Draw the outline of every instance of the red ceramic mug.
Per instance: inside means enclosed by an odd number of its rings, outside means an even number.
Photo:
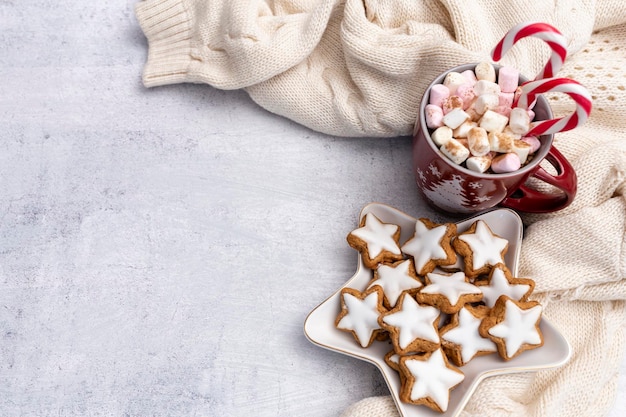
[[[541,145],[530,162],[517,171],[499,174],[475,172],[453,162],[444,155],[433,142],[425,120],[425,107],[429,101],[430,90],[433,85],[442,83],[447,73],[452,71],[461,72],[474,69],[476,64],[466,64],[449,70],[437,77],[427,89],[422,99],[413,139],[413,163],[417,186],[425,200],[434,207],[450,213],[475,213],[499,206],[511,208],[522,212],[541,213],[557,211],[569,205],[575,197],[577,186],[576,173],[565,157],[552,145],[553,135],[544,135],[539,138]],[[547,100],[542,96],[538,96],[534,110],[537,120],[552,119],[553,115]],[[534,189],[524,184],[531,176],[554,186],[558,190],[546,192]],[[550,163],[558,173],[554,176],[539,165],[544,160]],[[520,76],[522,82],[527,80]],[[495,66],[497,72],[500,66]]]

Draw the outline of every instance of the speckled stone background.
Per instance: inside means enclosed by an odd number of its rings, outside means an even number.
[[[413,215],[434,216],[415,194],[409,159],[410,139],[344,139],[319,134],[261,110],[241,91],[222,92],[203,85],[179,85],[146,90],[139,79],[148,48],[133,14],[135,1],[82,2],[38,0],[0,1],[0,416],[335,416],[352,403],[364,397],[389,393],[383,379],[373,366],[311,345],[301,329],[306,315],[354,273],[357,255],[345,244],[345,235],[354,227],[360,208],[371,201],[385,202]],[[626,390],[623,377],[614,416],[624,415]]]

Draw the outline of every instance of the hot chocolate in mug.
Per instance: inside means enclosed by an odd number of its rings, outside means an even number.
[[[424,199],[433,206],[446,212],[463,214],[480,212],[498,206],[511,208],[522,212],[543,213],[562,209],[570,204],[575,197],[577,186],[576,174],[570,163],[552,144],[554,135],[550,134],[540,136],[541,147],[534,153],[532,160],[516,171],[504,173],[479,173],[457,164],[444,155],[433,141],[426,123],[425,108],[429,102],[430,92],[433,85],[442,84],[446,75],[452,71],[460,73],[467,70],[474,70],[476,64],[467,64],[450,69],[436,78],[426,90],[421,102],[413,139],[413,164],[417,186]],[[542,96],[538,96],[533,109],[536,121],[552,119],[553,115],[547,100]],[[527,185],[526,181],[532,177],[545,182],[555,187],[548,191],[537,190]],[[545,160],[554,167],[556,174],[551,173],[539,165]],[[494,65],[497,74],[501,67]],[[520,84],[527,80],[520,76]]]

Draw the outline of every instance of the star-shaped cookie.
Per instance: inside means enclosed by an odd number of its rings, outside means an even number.
[[[466,364],[474,357],[496,352],[497,348],[493,341],[480,335],[478,330],[483,318],[488,315],[489,308],[483,306],[473,307],[470,305],[466,305],[455,314],[451,316],[449,323],[440,329],[440,333],[442,341],[442,346],[448,359],[457,366],[462,366]]]
[[[438,329],[439,316],[440,312],[435,308],[431,306],[425,306],[419,305],[415,299],[407,293],[402,293],[395,308],[383,314],[379,317],[379,323],[382,328],[388,331],[395,350],[398,354],[406,354],[412,352],[422,352],[431,351],[438,348],[440,344]]]
[[[444,313],[452,314],[460,310],[466,303],[477,302],[482,299],[482,293],[479,288],[468,282],[463,271],[450,274],[428,273],[425,278],[427,284],[416,294],[416,298],[419,302],[437,307]]]
[[[488,316],[482,322],[479,328],[481,336],[490,338],[496,343],[500,356],[506,360],[511,360],[522,352],[539,347],[543,345],[543,337],[539,325],[542,314],[542,306],[535,301],[521,302],[516,301],[506,296],[501,296],[498,300]]]
[[[451,265],[455,263],[456,259],[456,254],[451,245],[451,239],[456,233],[456,224],[452,223],[438,224],[424,218],[419,218],[415,224],[415,231],[413,237],[406,242],[401,248],[403,252],[413,258],[416,270],[419,275],[424,275],[429,272],[432,272],[437,265]]]
[[[497,300],[501,295],[505,295],[517,301],[526,301],[529,295],[533,292],[535,284],[534,280],[527,278],[514,278],[508,268],[503,264],[496,264],[493,268],[488,278],[476,280],[475,284],[480,289],[483,294],[483,301],[487,307],[494,307]]]
[[[453,245],[457,252],[464,257],[466,275],[472,279],[482,274],[488,273],[495,264],[504,263],[504,256],[508,248],[508,241],[494,234],[484,220],[478,220],[472,224],[468,230],[458,235],[453,241]]]
[[[341,294],[341,310],[336,319],[335,324],[338,329],[344,331],[351,332],[358,343],[364,348],[370,346],[384,331],[380,326],[378,320],[381,313],[386,311],[382,305],[382,289],[379,287],[372,288],[362,293],[352,288],[347,287],[342,289]]]
[[[461,371],[450,365],[442,351],[438,349],[429,354],[405,356],[400,358],[400,368],[404,376],[404,382],[401,387],[400,396],[401,400],[412,404],[425,405],[439,412],[444,412],[448,409],[450,390],[462,382],[465,376]]]
[[[383,223],[378,217],[371,213],[367,213],[362,219],[360,223],[360,227],[350,232],[347,237],[348,244],[361,253],[364,265],[374,270],[381,262],[392,262],[402,260],[403,256],[399,245],[400,227],[394,224]]]
[[[373,280],[369,283],[367,288],[374,286],[380,286],[383,290],[384,297],[383,300],[385,307],[390,308],[395,307],[398,299],[402,293],[406,291],[414,295],[423,285],[416,274],[413,263],[408,259],[391,264],[382,264],[375,270]]]

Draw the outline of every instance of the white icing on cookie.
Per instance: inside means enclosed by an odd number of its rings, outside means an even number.
[[[347,314],[341,318],[337,324],[337,328],[345,330],[353,331],[357,337],[359,344],[363,347],[367,347],[374,331],[380,330],[380,326],[378,322],[378,318],[380,314],[378,310],[379,302],[379,296],[378,292],[372,292],[362,300],[349,293],[342,293],[343,299],[347,310]]]
[[[433,273],[428,273],[427,277],[430,283],[421,289],[419,293],[426,294],[440,294],[447,298],[451,305],[456,305],[462,295],[478,294],[482,293],[478,287],[465,281],[465,274],[462,272],[457,272],[450,275]]]
[[[464,379],[464,375],[447,367],[441,349],[433,352],[427,360],[423,360],[408,358],[402,362],[405,367],[415,379],[411,388],[410,397],[413,402],[423,398],[428,398],[433,401],[445,412],[448,407],[450,389],[457,385]]]
[[[500,267],[495,267],[492,272],[489,285],[481,285],[477,287],[483,292],[483,300],[486,305],[491,308],[494,307],[497,300],[501,295],[505,295],[519,302],[529,290],[531,285],[523,284],[511,284],[508,280],[503,269]]]
[[[429,229],[422,221],[418,219],[415,225],[415,235],[402,246],[402,251],[414,258],[415,268],[419,273],[429,260],[433,259],[437,260],[446,259],[448,255],[442,246],[441,241],[447,230],[447,225],[442,225]]]
[[[436,343],[440,342],[439,334],[433,323],[438,320],[439,314],[439,310],[431,306],[420,306],[414,298],[409,296],[404,296],[400,310],[383,316],[382,321],[386,324],[396,328],[398,332],[398,344],[401,349],[406,349],[415,339],[421,339]]]
[[[468,244],[472,251],[473,269],[477,270],[487,265],[494,265],[498,263],[504,263],[502,253],[507,246],[508,241],[493,234],[484,221],[478,220],[474,233],[458,235],[458,238]]]
[[[411,260],[405,260],[395,266],[381,264],[376,271],[376,275],[377,279],[373,281],[368,287],[368,289],[376,285],[380,286],[383,290],[388,302],[392,308],[396,305],[398,299],[404,291],[422,287],[422,283],[417,279],[409,274],[409,268],[411,264]]]
[[[396,240],[392,237],[397,231],[399,226],[392,224],[386,224],[381,222],[376,216],[371,213],[366,213],[364,226],[352,231],[352,234],[367,243],[368,254],[370,258],[374,258],[380,254],[384,249],[396,255],[400,255],[401,251]]]
[[[458,326],[450,329],[441,336],[442,339],[453,343],[461,347],[461,356],[463,363],[467,363],[479,352],[496,352],[497,348],[494,342],[489,339],[481,337],[478,330],[482,320],[481,318],[476,318],[468,309],[464,308],[458,312]]]
[[[542,343],[541,336],[536,327],[536,325],[542,314],[542,306],[538,305],[526,310],[521,309],[511,300],[505,301],[505,315],[503,321],[488,330],[489,334],[497,338],[501,338],[505,340],[506,353],[509,358],[514,356],[523,344],[537,345]]]

